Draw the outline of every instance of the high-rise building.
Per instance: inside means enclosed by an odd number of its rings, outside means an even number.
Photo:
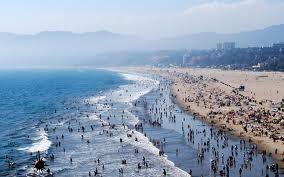
[[[235,42],[224,42],[220,43],[217,43],[217,50],[231,50],[235,48]]]
[[[189,61],[188,60],[190,59],[190,55],[188,54],[184,54],[183,57],[183,64],[184,66],[188,64]]]
[[[222,50],[223,46],[223,43],[217,43],[217,50]]]

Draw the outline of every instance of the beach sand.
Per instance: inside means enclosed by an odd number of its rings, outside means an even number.
[[[280,140],[273,140],[271,136],[279,137],[284,136],[283,126],[279,126],[279,122],[275,124],[270,122],[273,118],[283,119],[284,113],[280,111],[271,114],[271,109],[272,103],[279,103],[284,97],[284,73],[276,72],[262,72],[240,71],[228,71],[213,69],[198,69],[176,68],[167,69],[153,68],[128,68],[132,70],[156,74],[171,80],[172,81],[171,92],[175,101],[185,110],[195,115],[206,122],[223,129],[233,135],[245,139],[250,140],[257,144],[260,149],[271,155],[276,160],[280,167],[284,167],[283,159],[284,157],[284,143]],[[231,91],[241,85],[245,85],[245,91],[235,93]]]
[[[284,97],[284,73],[280,72],[264,72],[242,71],[227,70],[213,69],[183,69],[179,70],[184,73],[187,72],[195,76],[203,75],[207,77],[218,78],[218,80],[222,81],[231,85],[235,87],[238,87],[243,84],[246,88],[243,94],[249,96],[255,97],[258,101],[265,100],[270,100],[274,102],[280,102]]]

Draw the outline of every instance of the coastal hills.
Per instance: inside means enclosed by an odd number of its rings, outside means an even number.
[[[245,48],[246,47],[256,47],[271,46],[273,43],[282,42],[284,41],[284,24],[278,25],[268,27],[264,29],[257,30],[230,34],[223,34],[211,32],[207,32],[195,34],[188,35],[170,39],[161,40],[168,44],[168,48],[177,48],[198,49],[208,49],[216,47],[216,43],[221,42],[226,42],[231,41],[236,43],[237,47]]]
[[[269,28],[252,31],[243,32],[231,34],[222,34],[211,32],[206,32],[164,39],[151,40],[147,40],[134,36],[115,33],[104,31],[80,33],[76,33],[65,31],[47,31],[36,34],[16,34],[4,32],[0,33],[0,65],[9,65],[16,62],[20,64],[47,65],[81,65],[102,63],[99,58],[103,56],[105,62],[106,58],[111,66],[110,60],[115,60],[117,55],[123,56],[127,56],[128,60],[134,58],[135,53],[146,55],[150,52],[167,50],[168,51],[174,50],[207,49],[215,48],[217,42],[235,41],[237,47],[243,48],[246,47],[255,47],[270,46],[275,43],[284,41],[284,24],[267,27]],[[116,63],[127,64],[123,61],[113,61]],[[131,63],[135,65],[135,61]]]

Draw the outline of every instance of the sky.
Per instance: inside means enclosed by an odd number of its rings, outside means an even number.
[[[8,32],[24,34],[37,33],[41,31],[57,31],[90,32],[101,30],[105,30],[117,33],[128,34],[148,39],[167,38],[195,33],[205,32],[231,33],[261,29],[273,25],[284,24],[284,0],[0,0],[0,32]]]

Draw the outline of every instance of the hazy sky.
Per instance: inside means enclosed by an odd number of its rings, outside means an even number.
[[[131,34],[147,38],[157,38],[188,34],[199,32],[207,32],[211,31],[218,32],[227,33],[251,30],[262,28],[272,25],[284,23],[284,0],[0,0],[0,31],[4,32],[27,33],[36,33],[40,31],[53,30],[63,30],[77,32],[104,30],[120,33]]]

